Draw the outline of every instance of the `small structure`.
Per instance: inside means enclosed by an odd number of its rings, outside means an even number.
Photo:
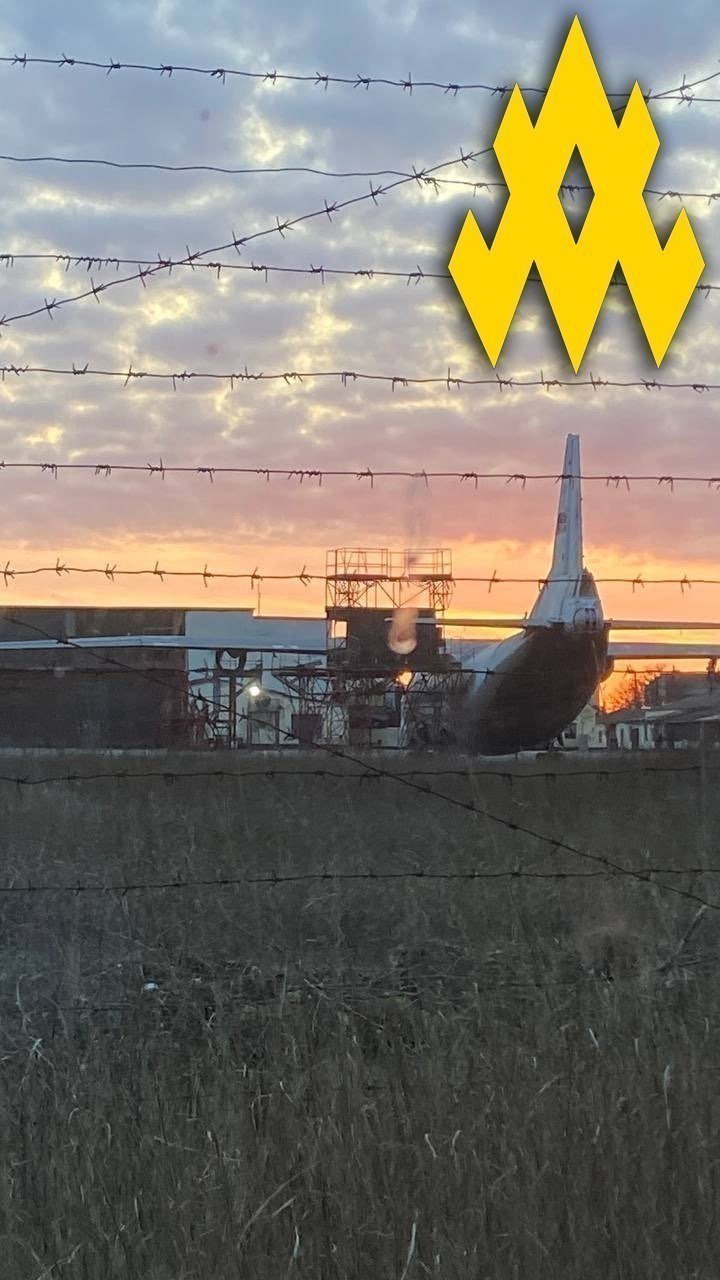
[[[441,548],[408,549],[394,552],[386,548],[345,548],[328,551],[326,569],[327,664],[325,693],[326,741],[343,740],[354,746],[387,746],[408,745],[409,723],[429,729],[422,716],[428,705],[447,697],[446,679],[458,666],[446,652],[441,630],[443,613],[451,601],[453,585],[451,551]],[[389,648],[388,616],[408,618],[411,635],[410,646],[401,655]],[[414,618],[422,622],[413,636]],[[423,702],[420,694],[429,694],[432,685],[432,695]]]
[[[680,748],[720,748],[720,701],[714,706],[708,704],[709,699],[685,699],[678,704],[664,707],[657,711],[647,710],[648,725],[652,732],[655,747]]]
[[[648,719],[647,709],[625,708],[612,713],[606,713],[603,717],[606,736],[606,747],[610,750],[645,750],[653,748],[655,744],[653,725]]]
[[[589,703],[563,733],[561,737],[563,747],[568,750],[585,751],[603,749],[607,746],[607,738],[606,725],[600,714],[598,707],[593,703]]]

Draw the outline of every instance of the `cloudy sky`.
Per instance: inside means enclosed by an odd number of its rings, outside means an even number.
[[[408,173],[492,144],[502,111],[501,99],[483,92],[308,84],[135,71],[2,65],[0,254],[62,254],[135,259],[180,258],[367,192],[369,179],[280,172],[248,175],[127,169],[89,164],[17,163],[9,155],[150,164]],[[720,474],[716,435],[720,397],[689,392],[448,390],[329,380],[257,385],[198,381],[174,391],[168,384],[24,375],[0,386],[0,456],[7,462],[155,463],[215,466],[528,472],[559,469],[566,432],[580,431],[586,471]],[[323,572],[326,548],[348,545],[451,547],[457,574],[540,576],[547,570],[555,485],[453,482],[328,480],[324,483],[238,478],[60,475],[5,471],[0,477],[3,500],[3,561],[22,569],[50,563],[203,569]],[[490,368],[451,283],[398,280],[178,268],[63,308],[5,326],[0,354],[5,363],[57,368],[214,372],[352,369],[393,375],[483,377]],[[285,72],[532,85],[546,84],[574,11],[559,3],[391,0],[95,0],[4,0],[0,18],[0,53]],[[410,183],[380,197],[208,258],[228,264],[445,272],[458,225],[470,206],[487,229],[502,213],[502,192]],[[695,486],[618,488],[586,486],[586,556],[597,576],[716,576],[720,493]],[[663,90],[720,69],[720,12],[714,0],[595,0],[579,13],[608,90]],[[665,190],[720,191],[719,103],[657,103],[651,109],[662,144],[651,185]],[[258,598],[244,585],[37,576],[12,583],[6,601],[249,605]],[[529,286],[496,370],[502,377],[574,377],[538,288]],[[9,317],[117,277],[114,269],[18,259],[0,272],[0,313]],[[617,380],[658,376],[637,322],[617,288],[604,309],[581,371]],[[664,380],[718,381],[719,293],[694,299],[662,368]],[[718,589],[606,588],[608,612],[649,616],[713,616]],[[686,201],[706,261],[705,282],[720,282],[720,202]],[[454,603],[461,610],[504,612],[530,607],[533,589],[507,585],[492,592],[458,586]],[[322,588],[265,583],[262,610],[323,612]],[[444,178],[498,179],[493,155],[443,170]],[[678,201],[649,202],[661,237],[677,215]],[[720,78],[697,91],[720,99]]]

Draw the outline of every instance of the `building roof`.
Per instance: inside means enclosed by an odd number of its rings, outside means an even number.
[[[701,694],[696,694],[658,706],[638,708],[626,708],[610,713],[606,713],[602,718],[605,725],[646,723],[654,725],[669,721],[678,724],[720,720],[720,697],[706,691]]]
[[[644,723],[647,719],[647,708],[625,708],[614,712],[606,713],[602,713],[600,717],[601,722],[607,725]]]
[[[678,725],[707,722],[715,722],[720,721],[720,709],[710,710],[706,709],[688,710],[677,709],[668,711],[667,714],[662,714],[653,717],[652,723],[660,723],[671,722]]]

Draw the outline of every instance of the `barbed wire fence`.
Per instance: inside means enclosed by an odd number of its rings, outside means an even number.
[[[574,477],[562,472],[485,471],[472,469],[468,466],[461,470],[436,470],[432,468],[404,469],[376,467],[344,468],[241,466],[207,462],[195,464],[167,464],[161,459],[156,462],[106,462],[6,460],[0,458],[0,471],[28,471],[57,479],[64,473],[78,473],[92,477],[106,479],[132,473],[165,479],[168,475],[207,479],[212,484],[216,478],[233,477],[252,477],[270,483],[273,478],[296,482],[299,487],[309,481],[321,487],[327,480],[348,479],[368,483],[372,489],[378,481],[390,479],[409,479],[422,482],[428,488],[432,482],[449,480],[476,487],[482,482],[503,482],[507,485],[517,485],[523,491],[528,483],[543,482],[560,483],[563,479],[578,478],[584,483],[599,483],[616,490],[629,491],[633,484],[648,483],[673,493],[676,485],[697,485],[716,491],[720,490],[720,475],[704,474],[685,474],[586,472]]]
[[[43,262],[61,266],[67,274],[73,268],[86,270],[119,270],[123,266],[154,267],[161,263],[170,275],[175,268],[193,271],[211,271],[220,279],[223,272],[243,273],[262,277],[268,285],[275,276],[300,276],[314,278],[324,284],[327,278],[372,282],[378,280],[393,280],[408,285],[418,285],[426,281],[452,281],[449,272],[436,271],[419,266],[406,270],[370,267],[335,267],[322,264],[302,266],[221,261],[203,261],[173,258],[159,253],[154,257],[127,258],[81,253],[59,252],[0,252],[0,266],[10,269],[21,263]],[[702,281],[694,287],[694,291],[709,299],[720,290],[720,284]],[[615,272],[609,283],[610,288],[628,289],[627,281]],[[542,286],[541,276],[531,272],[526,280],[528,284]],[[44,304],[36,314],[47,311]]]
[[[338,180],[352,178],[376,178],[395,177],[433,188],[436,192],[445,187],[470,189],[474,194],[510,191],[505,180],[485,178],[475,180],[428,176],[429,170],[413,167],[410,173],[406,169],[346,170],[336,171],[304,166],[278,166],[236,167],[202,163],[170,164],[146,161],[118,161],[102,157],[74,157],[50,155],[23,156],[0,153],[0,161],[15,164],[52,164],[83,167],[103,167],[121,171],[153,171],[163,173],[207,173],[231,176],[263,176],[300,174]],[[655,197],[659,202],[668,199],[701,200],[711,205],[720,199],[720,190],[702,191],[645,187],[642,194]],[[591,184],[562,182],[557,190],[561,199],[570,200],[581,194],[595,194]],[[453,163],[468,165],[469,161],[478,159],[478,153],[466,155],[463,151]]]
[[[369,179],[369,190],[341,200],[324,201],[322,206],[291,218],[282,219],[277,215],[274,224],[258,231],[239,236],[233,230],[230,239],[209,248],[193,251],[187,245],[187,255],[182,261],[190,264],[232,249],[240,255],[245,246],[265,237],[277,235],[283,240],[292,229],[310,222],[325,219],[331,224],[335,214],[370,201],[377,207],[382,197],[411,183],[421,187],[432,187],[440,172],[461,163],[465,165],[492,151],[491,147],[466,151],[461,148],[458,156],[431,166],[416,170],[385,184]],[[144,267],[133,273],[96,285],[91,279],[91,289],[61,300],[45,301],[44,305],[14,316],[0,317],[0,329],[18,320],[45,313],[49,315],[60,307],[92,297],[99,303],[101,294],[111,288],[137,281],[145,288],[149,278],[169,269],[170,263],[160,259],[151,266]]]
[[[294,582],[306,587],[314,582],[326,583],[331,579],[327,573],[312,573],[304,565],[301,570],[287,573],[269,573],[256,568],[252,570],[213,570],[206,564],[201,568],[163,568],[158,561],[151,567],[122,568],[107,561],[105,565],[79,566],[66,563],[58,557],[53,564],[17,568],[7,562],[0,569],[0,576],[6,587],[18,579],[52,574],[60,578],[75,575],[101,577],[111,583],[122,578],[153,577],[160,580],[180,578],[201,581],[206,588],[214,581],[229,581],[246,582],[252,587],[265,582]],[[695,587],[720,587],[720,578],[692,576],[649,577],[639,572],[633,575],[598,576],[593,579],[599,585],[627,585],[635,591],[649,587],[677,587],[682,593]],[[501,576],[494,572],[484,575],[447,574],[443,578],[449,585],[466,584],[487,586],[489,594],[496,587],[508,585],[527,585],[540,590],[548,585],[550,578],[521,576]],[[430,575],[400,575],[382,574],[382,581],[397,584],[425,584],[433,580]],[[552,582],[569,585],[577,580],[573,577],[554,576]],[[437,626],[449,626],[453,623],[439,618]],[[683,623],[679,621],[677,629],[683,629]],[[686,629],[692,629],[692,624],[685,624]]]
[[[204,67],[166,62],[157,63],[125,62],[112,58],[104,62],[69,56],[64,53],[54,58],[24,54],[0,56],[0,65],[24,70],[31,66],[72,70],[95,69],[103,71],[107,77],[122,71],[135,71],[149,73],[168,80],[183,74],[201,76],[225,84],[232,79],[255,81],[271,87],[283,82],[311,85],[326,90],[332,84],[368,90],[380,86],[398,88],[410,96],[418,89],[433,88],[455,97],[462,92],[478,91],[503,98],[509,94],[513,86],[510,82],[500,83],[468,82],[414,79],[411,74],[398,78],[359,74],[347,76],[325,73],[291,73],[274,70],[246,70],[221,66]],[[676,101],[689,106],[694,102],[707,103],[719,102],[720,98],[698,96],[691,91],[718,80],[720,72],[714,71],[689,80],[685,74],[678,85],[658,91],[647,90],[642,94],[646,102]],[[522,93],[544,96],[548,87],[521,86]],[[630,90],[607,92],[607,97],[617,99],[624,103],[630,96]]]
[[[548,881],[603,878],[631,880],[700,906],[704,910],[720,911],[720,904],[684,887],[656,880],[655,876],[720,875],[720,867],[629,866],[493,812],[475,802],[439,791],[412,771],[395,772],[348,752],[323,744],[313,744],[311,748],[362,770],[359,780],[387,781],[485,820],[507,832],[521,835],[556,853],[566,855],[592,865],[593,870],[539,872],[520,867],[489,871],[479,868],[461,872],[426,869],[378,872],[371,869],[341,872],[324,869],[301,873],[181,880],[116,882],[108,884],[1,884],[0,894],[116,894],[254,885],[271,887],[309,881],[384,883],[397,880],[433,883],[442,880],[474,881],[525,879]],[[512,391],[527,388],[555,389],[688,390],[698,393],[719,391],[720,385],[698,377],[678,382],[665,382],[652,379],[614,380],[590,377],[569,381],[545,378],[542,372],[539,379],[493,378],[470,379],[447,376],[416,377],[339,370],[308,372],[253,372],[227,373],[184,371],[173,373],[149,370],[95,370],[88,364],[63,368],[10,364],[0,367],[1,378],[30,375],[75,376],[121,379],[125,387],[142,378],[170,383],[174,390],[187,382],[202,379],[227,382],[232,389],[236,383],[282,381],[290,385],[317,379],[339,380],[344,387],[360,381],[390,384],[392,389],[420,385],[445,385],[449,391],[466,385]],[[145,286],[149,277],[181,266],[189,270],[201,265],[219,273],[227,264],[200,261],[210,255],[233,250],[240,254],[245,245],[261,237],[277,233],[283,239],[294,226],[312,219],[332,218],[339,211],[371,199],[376,206],[380,198],[405,183],[438,190],[441,184],[474,188],[474,193],[504,188],[501,182],[474,182],[436,177],[439,171],[459,163],[467,165],[493,149],[487,148],[482,151],[460,153],[460,157],[429,168],[397,173],[395,182],[374,186],[373,177],[395,176],[387,170],[380,175],[365,173],[331,174],[325,171],[311,171],[325,177],[369,177],[370,191],[339,201],[325,202],[323,207],[291,219],[276,219],[276,225],[240,238],[233,233],[230,242],[192,253],[189,247],[185,259],[154,259],[151,264],[137,260],[103,259],[104,265],[134,265],[139,269],[128,276],[97,284],[92,279],[90,289],[67,298],[49,300],[29,311],[0,318],[0,329],[15,322],[45,313],[51,320],[58,308],[92,297],[99,303],[101,294],[110,287],[135,281]],[[432,87],[455,96],[461,91],[473,89],[503,96],[510,90],[508,85],[460,84],[406,79],[394,80],[370,76],[339,77],[317,73],[313,76],[199,67],[121,63],[111,59],[107,64],[63,56],[57,60],[16,55],[0,59],[5,64],[25,68],[33,64],[65,68],[94,67],[109,74],[129,70],[153,72],[168,79],[180,72],[204,75],[223,82],[232,76],[273,84],[280,80],[311,83],[326,90],[333,83],[367,89],[381,85],[394,86],[411,95],[415,89]],[[157,562],[154,568],[124,570],[108,564],[103,567],[71,567],[58,559],[54,565],[15,570],[8,562],[4,571],[5,586],[17,577],[49,573],[59,576],[78,573],[100,574],[111,582],[121,576],[188,577],[201,578],[207,586],[212,579],[297,581],[304,584],[326,575],[310,575],[304,568],[299,574],[217,573],[208,570],[162,570]],[[686,104],[720,101],[693,93],[695,89],[715,80],[720,72],[714,73],[659,93],[646,93],[646,101],[676,101]],[[647,579],[638,574],[634,577],[602,579],[598,582],[622,582],[639,588],[648,585],[677,585],[683,590],[696,584],[720,586],[720,579]],[[74,644],[83,653],[91,652],[98,660],[175,691],[175,686],[152,674],[128,666],[115,657]],[[122,166],[112,161],[90,159],[76,162],[127,168],[144,168],[238,173],[218,166],[170,166],[133,163]],[[648,192],[660,199],[699,198],[712,203],[720,199],[720,192],[685,192],[653,189]],[[499,578],[494,571],[492,577],[456,577],[453,581],[483,583],[489,590],[503,582],[543,584],[541,579]],[[670,488],[681,479],[718,488],[720,481],[714,477],[655,477],[643,477]],[[325,267],[297,269],[233,264],[234,268],[267,274],[284,269],[325,277]],[[77,163],[62,157],[4,157],[0,158],[17,163]],[[51,779],[0,778],[18,787],[46,785]],[[58,638],[21,619],[7,620],[56,642]],[[496,478],[467,472],[450,474],[460,481]],[[620,486],[629,487],[630,477],[611,476],[595,477]],[[565,183],[562,194],[569,197],[591,188]],[[416,283],[426,275],[418,268],[417,272],[392,274]],[[284,473],[300,479],[311,476],[321,482],[325,472]],[[165,474],[170,468],[130,466],[126,469]],[[70,464],[36,464],[57,474],[59,469]],[[196,474],[220,474],[217,468],[193,468]],[[426,777],[448,776],[450,771],[420,771]],[[524,483],[531,477],[515,474],[501,478]],[[190,774],[162,772],[165,779],[179,778]],[[710,284],[697,286],[707,294],[720,287]],[[374,481],[376,473],[369,471],[355,477]],[[317,770],[314,777],[331,777],[330,770]],[[230,706],[212,698],[212,704],[226,711]],[[281,729],[284,737],[298,742],[297,735]],[[71,259],[85,262],[89,270],[98,259]],[[17,259],[13,254],[2,256],[8,266]],[[233,709],[240,719],[251,720],[251,715]],[[688,772],[697,766],[683,766],[669,771]],[[112,470],[95,467],[95,474],[112,474]],[[529,93],[543,94],[545,89],[525,89]],[[269,480],[270,471],[254,469]],[[118,770],[115,779],[132,776]],[[628,93],[610,95],[626,101]],[[342,269],[327,269],[327,274],[340,274]],[[73,647],[73,640],[63,640],[62,645]],[[427,481],[440,476],[423,473]],[[78,777],[67,775],[66,781],[80,781]],[[7,469],[27,464],[7,464]]]
[[[263,875],[228,876],[148,881],[121,881],[109,883],[35,883],[28,881],[21,883],[0,885],[0,896],[50,895],[54,894],[125,895],[131,893],[148,893],[168,890],[192,892],[201,889],[235,889],[245,887],[270,887],[315,883],[370,883],[379,885],[398,882],[409,882],[433,884],[458,882],[469,883],[507,881],[571,882],[579,880],[636,879],[685,897],[691,896],[685,889],[659,884],[651,878],[659,874],[686,876],[720,875],[720,866],[666,867],[641,864],[637,868],[621,867],[610,870],[584,871],[540,871],[517,868],[498,870],[476,869],[461,871],[436,870],[422,866],[415,870],[384,871],[366,870],[339,872],[322,869],[287,874],[275,872]],[[720,911],[720,902],[714,903],[692,894],[691,900],[709,909]]]
[[[260,166],[248,168],[203,164],[175,165],[141,161],[115,161],[108,158],[92,158],[53,156],[20,156],[0,153],[0,161],[17,164],[56,164],[68,166],[86,166],[105,167],[117,170],[136,170],[166,173],[208,173],[235,176],[309,175],[332,179],[397,177],[438,190],[444,186],[460,187],[476,191],[483,190],[508,189],[502,181],[480,180],[428,177],[428,171],[413,166],[411,171],[404,169],[350,170],[336,171],[303,166]],[[656,190],[647,188],[645,193],[662,198],[686,196],[691,199],[702,199],[712,203],[720,194],[711,192],[676,192],[670,189]],[[566,198],[580,192],[593,190],[587,185],[562,184],[561,191]],[[450,163],[466,165],[478,155],[461,152],[460,156]]]
[[[410,173],[399,171],[392,182],[381,183],[376,180],[376,174],[392,174],[397,171],[351,172],[340,174],[317,170],[258,170],[252,172],[312,172],[328,177],[368,177],[370,190],[342,200],[324,201],[323,206],[291,218],[276,217],[272,226],[238,237],[233,229],[230,241],[192,252],[188,244],[186,256],[178,259],[158,257],[151,265],[141,266],[133,273],[96,284],[92,277],[90,289],[59,299],[45,299],[44,303],[26,311],[0,317],[0,330],[18,321],[44,314],[52,318],[54,312],[73,303],[93,298],[97,303],[108,289],[137,281],[146,288],[147,280],[164,271],[170,272],[173,267],[199,265],[204,259],[232,249],[240,254],[245,246],[267,236],[278,235],[284,240],[289,231],[308,222],[325,218],[331,223],[335,214],[370,200],[377,206],[379,198],[409,184],[439,192],[441,184],[472,188],[475,195],[481,191],[508,190],[505,182],[492,180],[473,181],[439,178],[440,172],[459,164],[466,166],[493,152],[493,147],[471,150],[460,149],[458,156],[431,166],[413,167]],[[720,199],[720,191],[684,192],[678,190],[648,188],[647,193],[659,199],[700,199],[712,205]],[[593,192],[591,186],[580,184],[562,184],[560,191],[563,197],[574,199],[576,194]],[[23,164],[54,160],[68,164],[81,163],[70,158],[52,157],[5,157]],[[106,164],[121,168],[116,162],[90,159],[89,164]],[[139,164],[132,167],[163,169],[169,166]],[[216,272],[223,267],[214,261],[211,265]],[[323,276],[323,269],[319,268],[312,273]]]
[[[232,391],[236,386],[250,383],[258,385],[282,383],[295,387],[314,380],[335,381],[346,389],[359,382],[389,385],[393,391],[415,387],[445,387],[448,392],[466,387],[481,388],[497,392],[541,389],[549,394],[552,390],[594,391],[638,389],[646,392],[675,391],[691,391],[698,394],[720,392],[720,383],[694,379],[667,381],[650,378],[608,379],[589,372],[586,376],[569,379],[546,377],[542,369],[537,377],[503,377],[497,374],[491,377],[468,378],[454,375],[450,367],[443,375],[413,375],[344,369],[326,370],[307,370],[253,371],[247,368],[231,372],[188,370],[165,371],[136,369],[131,365],[126,369],[109,369],[93,368],[87,363],[60,367],[25,365],[15,363],[0,365],[0,382],[13,378],[41,376],[120,380],[125,388],[134,382],[151,381],[168,384],[174,391],[186,384],[202,381],[225,383]],[[39,310],[52,310],[55,304],[49,303]],[[0,318],[0,327],[7,322]]]
[[[126,767],[105,769],[101,771],[69,771],[33,776],[26,774],[0,774],[0,784],[20,790],[59,785],[109,782],[142,783],[160,781],[169,785],[190,781],[206,781],[243,785],[257,780],[274,781],[280,778],[290,777],[302,782],[306,779],[336,779],[344,783],[375,784],[399,777],[450,778],[471,782],[481,779],[498,779],[511,788],[529,782],[543,781],[556,784],[568,779],[598,779],[610,783],[621,776],[626,764],[622,761],[616,768],[591,764],[578,768],[562,765],[554,769],[520,768],[444,767],[426,766],[377,774],[363,766],[356,772],[325,767],[268,765],[260,767],[229,769],[220,767],[179,769],[167,767],[132,770]],[[698,776],[704,771],[713,774],[720,773],[720,765],[696,763],[671,764],[633,760],[629,768],[632,775]],[[379,747],[372,750],[384,752],[386,748]]]
[[[511,682],[515,680],[524,681],[529,677],[547,678],[547,668],[526,668],[522,673],[514,672],[500,673],[497,669],[472,666],[463,666],[432,673],[411,670],[409,674],[437,674],[463,678],[477,676]],[[3,641],[0,650],[0,657],[11,657],[15,650],[22,654],[48,652],[61,653],[67,642],[59,638],[54,646],[46,645],[41,649],[32,649],[27,644]],[[397,683],[396,667],[379,666],[361,670],[363,679],[374,680],[387,685]],[[208,665],[201,667],[187,667],[182,674],[187,677],[192,687],[211,683],[215,671]],[[49,668],[41,666],[29,667],[25,665],[16,668],[4,661],[0,666],[0,675],[16,675],[20,670],[27,679],[47,675]],[[252,673],[275,676],[275,668],[262,666],[262,661],[249,661],[259,652],[248,645],[245,651],[249,654],[247,667],[240,674],[249,680]],[[310,674],[327,678],[330,674],[326,668],[314,666],[312,660],[307,663],[292,664],[288,673],[302,675]],[[146,655],[149,650],[161,653],[174,650],[172,645],[155,644],[151,647],[141,645],[128,647],[130,652],[141,648]],[[640,676],[642,671],[631,665],[624,667],[614,666],[613,674],[617,676]],[[104,673],[93,669],[82,668],[83,678],[102,677]],[[378,750],[406,752],[406,748],[384,743]],[[307,693],[306,698],[324,704],[327,695]],[[127,671],[117,673],[129,677],[139,675],[140,668],[128,667]],[[206,644],[194,644],[193,648],[209,652]],[[472,647],[482,648],[482,642],[467,641]],[[614,771],[590,770],[600,775],[610,774]],[[286,653],[285,657],[295,659],[299,653]],[[227,677],[228,671],[223,669],[216,673]],[[283,650],[275,649],[273,654],[283,656]],[[69,672],[77,669],[68,667],[59,669]],[[506,776],[501,773],[492,772],[492,776]],[[105,647],[120,648],[117,644]],[[555,777],[555,770],[547,776]],[[449,777],[455,772],[450,769]],[[288,674],[287,667],[282,674]],[[189,647],[184,645],[183,650]]]

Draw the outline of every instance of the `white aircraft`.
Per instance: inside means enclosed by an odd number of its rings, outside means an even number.
[[[468,748],[486,754],[508,754],[541,747],[553,741],[585,707],[599,683],[611,673],[614,660],[708,659],[720,657],[720,644],[614,641],[611,631],[720,630],[720,622],[605,620],[594,578],[583,564],[580,452],[578,435],[567,436],[551,568],[531,612],[523,618],[487,619],[452,617],[418,619],[416,626],[483,627],[516,632],[503,640],[482,642],[477,646],[482,673],[468,676],[469,686],[459,718],[459,737]],[[0,651],[84,648],[100,651],[139,647],[204,651],[235,649],[238,640],[219,635],[192,640],[186,636],[130,635],[74,638],[68,641],[49,638],[0,641]],[[326,650],[284,646],[262,649],[248,645],[253,654],[269,651],[302,657],[325,655]]]
[[[537,748],[552,742],[586,706],[600,682],[611,673],[615,659],[711,658],[720,656],[720,645],[613,641],[610,631],[719,630],[720,623],[623,620],[606,621],[593,577],[583,563],[580,445],[578,435],[567,436],[551,568],[531,612],[523,618],[487,620],[444,617],[444,627],[487,627],[518,632],[500,641],[480,643],[478,658],[482,673],[473,675],[458,718],[458,736],[469,749],[493,755]]]

